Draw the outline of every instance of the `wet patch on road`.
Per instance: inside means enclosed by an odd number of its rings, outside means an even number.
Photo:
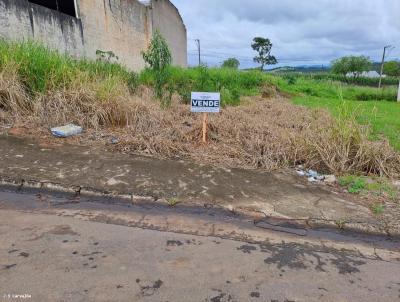
[[[163,283],[163,281],[159,279],[157,281],[151,282],[141,281],[140,279],[136,279],[136,282],[140,287],[141,292],[142,296],[148,297],[149,296],[153,296],[161,287]]]
[[[169,247],[178,247],[182,246],[186,244],[187,245],[195,245],[197,246],[202,245],[202,242],[195,239],[191,239],[191,240],[188,239],[184,241],[176,240],[167,240],[166,246],[167,245]]]
[[[91,256],[101,254],[103,253],[99,251],[97,251],[93,252],[84,254],[81,255],[84,257]]]
[[[358,267],[366,264],[366,262],[364,261],[352,259],[346,256],[342,255],[338,255],[337,259],[333,259],[332,258],[331,263],[336,266],[339,271],[339,274],[346,274],[359,273],[360,271]]]
[[[18,255],[21,257],[28,258],[30,254],[25,252],[22,252]]]
[[[176,240],[168,240],[167,242],[167,246],[171,247],[172,246],[181,246],[184,244],[180,241]]]
[[[210,300],[206,300],[206,301],[215,302],[232,302],[234,301],[232,296],[230,294],[224,293],[221,291],[220,290],[220,294],[211,298]]]
[[[254,246],[250,245],[243,245],[237,248],[237,250],[239,250],[246,254],[251,254],[252,252],[257,250],[258,249]]]
[[[328,261],[337,268],[338,272],[341,274],[345,274],[360,273],[359,267],[366,264],[366,262],[363,255],[350,250],[339,250],[332,248],[314,246],[310,244],[287,243],[283,242],[279,244],[274,244],[266,243],[260,244],[260,252],[269,253],[272,255],[264,260],[264,264],[275,264],[280,269],[286,267],[293,269],[307,269],[311,268],[325,273],[325,267]],[[327,255],[325,260],[322,255]]]
[[[2,269],[4,270],[8,270],[12,268],[17,266],[17,264],[12,264],[8,265],[4,265]]]
[[[260,293],[258,292],[251,292],[250,295],[251,298],[260,298]]]

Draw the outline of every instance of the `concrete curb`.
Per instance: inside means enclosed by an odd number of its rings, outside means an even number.
[[[306,230],[319,230],[323,229],[332,230],[342,230],[346,232],[357,233],[365,235],[383,236],[394,238],[400,238],[400,231],[396,230],[390,230],[385,223],[380,224],[368,222],[347,220],[339,221],[317,218],[300,219],[293,217],[286,217],[272,216],[250,208],[225,206],[203,203],[204,204],[192,202],[183,204],[188,207],[203,208],[211,207],[227,211],[246,218],[253,220],[255,225],[262,222],[266,219],[275,221],[269,229],[282,232],[285,225],[290,224],[296,225],[298,228]],[[120,192],[115,191],[111,192],[99,189],[79,186],[80,185],[67,185],[48,181],[44,181],[20,179],[19,180],[6,177],[0,175],[0,189],[15,189],[21,192],[25,189],[51,194],[70,194],[89,198],[93,197],[112,198],[131,204],[157,204],[168,205],[168,201],[164,199],[159,199],[155,197],[135,195],[134,193]],[[287,233],[297,234],[293,232],[288,231]]]

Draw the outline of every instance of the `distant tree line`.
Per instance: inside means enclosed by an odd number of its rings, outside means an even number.
[[[335,60],[331,62],[332,67],[331,69],[332,73],[340,75],[348,76],[349,74],[356,78],[360,77],[363,72],[372,71],[373,62],[368,57],[364,56],[346,56]],[[400,62],[394,61],[389,61],[384,64],[383,73],[388,76],[396,77],[400,76]]]

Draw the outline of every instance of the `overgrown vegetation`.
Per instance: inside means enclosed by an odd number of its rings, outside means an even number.
[[[400,113],[400,104],[396,102],[397,86],[393,86],[385,87],[380,90],[376,88],[368,87],[362,87],[344,84],[339,82],[313,79],[308,76],[300,77],[285,75],[276,77],[276,83],[282,90],[291,94],[295,104],[302,105],[312,108],[326,108],[336,116],[339,116],[343,102],[345,102],[349,112],[354,112],[356,121],[363,126],[370,128],[369,137],[374,140],[388,139],[393,147],[400,150]]]
[[[78,81],[90,82],[103,81],[109,86],[118,82],[126,84],[129,88],[134,90],[137,85],[137,75],[129,71],[118,64],[114,64],[101,60],[95,61],[83,60],[75,60],[70,57],[62,55],[32,42],[22,43],[9,43],[0,39],[0,68],[4,71],[5,69],[14,70],[29,94],[44,93],[60,89],[66,89],[70,88]]]
[[[173,89],[182,99],[184,103],[189,103],[191,91],[221,92],[222,105],[240,105],[240,96],[247,96],[259,94],[262,87],[267,79],[266,75],[258,71],[243,71],[243,72],[228,68],[207,68],[205,65],[200,67],[185,69],[177,67],[170,67],[169,72],[169,76],[167,85]],[[153,86],[155,81],[153,73],[149,70],[144,70],[139,77],[140,83],[147,86]]]
[[[40,127],[47,127],[73,122],[89,130],[102,128],[102,132],[111,132],[119,138],[118,148],[125,152],[143,153],[164,157],[192,158],[201,151],[201,161],[248,168],[274,169],[302,164],[315,168],[320,171],[341,174],[348,173],[373,174],[395,176],[400,175],[400,159],[386,141],[380,140],[372,143],[368,140],[370,133],[350,107],[344,105],[333,118],[324,110],[311,110],[292,104],[280,95],[279,90],[295,95],[299,98],[338,99],[336,89],[321,83],[316,87],[300,78],[294,80],[268,75],[259,71],[249,71],[245,72],[227,68],[208,68],[204,66],[187,69],[163,66],[168,75],[161,82],[156,79],[157,73],[151,67],[137,75],[118,65],[103,61],[93,62],[65,57],[33,43],[15,44],[0,42],[0,120],[4,122],[19,123]],[[199,116],[191,113],[187,105],[191,91],[221,91],[224,108],[222,113],[210,116],[207,146],[200,144],[201,125]],[[162,91],[170,95],[171,105],[163,106],[153,97],[159,83]],[[357,87],[342,88],[342,94],[351,97],[360,92]],[[369,102],[356,102],[362,105]]]

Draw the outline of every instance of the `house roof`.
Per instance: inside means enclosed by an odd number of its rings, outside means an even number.
[[[151,4],[151,0],[139,0],[137,1],[143,4],[143,5],[150,6]]]

